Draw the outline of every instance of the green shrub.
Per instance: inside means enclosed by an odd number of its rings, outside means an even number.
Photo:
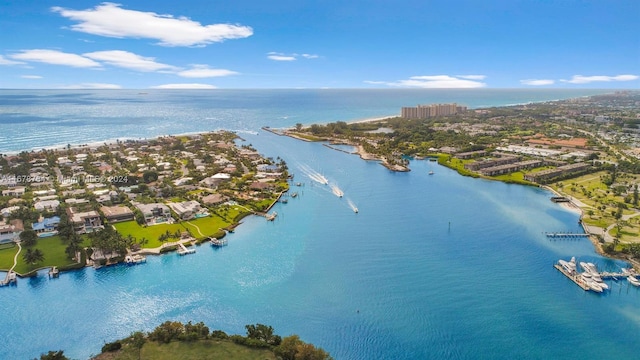
[[[108,352],[112,352],[120,350],[122,347],[122,345],[120,341],[114,341],[116,342],[107,343],[102,347],[101,352],[103,353]]]

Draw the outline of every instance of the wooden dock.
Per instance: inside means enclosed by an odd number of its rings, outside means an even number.
[[[194,253],[197,251],[194,249],[189,249],[181,243],[178,243],[179,247],[178,254],[182,256],[185,255]]]
[[[571,280],[585,291],[590,290],[589,286],[583,281],[581,279],[579,273],[573,274],[570,273],[560,265],[558,264],[554,264],[554,267]]]

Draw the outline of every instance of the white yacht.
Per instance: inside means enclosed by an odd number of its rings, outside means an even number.
[[[640,287],[640,280],[639,280],[635,277],[631,275],[630,274],[627,278],[629,282],[630,283],[635,286],[638,287]]]
[[[568,272],[571,274],[575,273],[576,271],[576,264],[575,257],[572,257],[571,261],[559,260],[558,263],[561,266]]]

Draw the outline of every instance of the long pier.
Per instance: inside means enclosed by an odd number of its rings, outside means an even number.
[[[549,238],[578,238],[589,237],[589,233],[574,233],[554,232],[545,232],[545,235]]]

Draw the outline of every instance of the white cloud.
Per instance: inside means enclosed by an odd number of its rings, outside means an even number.
[[[636,80],[640,76],[627,74],[628,75],[606,76],[591,76],[575,75],[569,80],[565,80],[563,79],[559,81],[570,83],[577,84],[584,84],[594,82],[599,82],[622,81],[629,81]]]
[[[551,85],[555,83],[555,81],[550,79],[527,79],[523,80],[520,80],[520,83],[524,85],[539,86],[547,85]]]
[[[212,85],[208,84],[190,83],[179,83],[175,84],[167,84],[155,86],[150,87],[156,89],[216,89],[216,87]]]
[[[427,76],[413,76],[405,80],[399,80],[394,82],[374,81],[365,81],[366,83],[373,84],[382,84],[390,86],[399,87],[428,88],[476,88],[485,87],[487,83],[446,75],[429,75]]]
[[[166,70],[176,70],[177,68],[173,66],[156,62],[154,57],[144,57],[127,51],[117,50],[113,50],[109,51],[101,51],[82,54],[85,57],[100,61],[113,66],[125,68],[138,71],[147,72]]]
[[[82,83],[81,84],[77,84],[62,86],[58,88],[62,89],[119,89],[123,88],[120,85],[104,83]]]
[[[42,76],[36,75],[22,75],[21,78],[28,79],[42,79]]]
[[[239,74],[237,72],[225,69],[218,69],[210,68],[206,65],[193,64],[191,69],[181,71],[177,72],[177,75],[188,78],[198,78],[221,77]]]
[[[297,60],[296,57],[283,55],[281,55],[271,54],[267,56],[268,59],[276,61],[293,61]]]
[[[73,10],[60,7],[52,7],[51,11],[58,13],[62,16],[78,22],[77,24],[70,26],[72,30],[95,35],[118,38],[146,38],[159,40],[159,44],[165,46],[202,46],[230,39],[246,38],[253,34],[252,27],[228,24],[216,24],[204,25],[185,17],[176,17],[169,15],[123,9],[120,4],[105,2],[92,9],[80,10]]]
[[[459,78],[471,80],[484,80],[486,77],[486,75],[458,75],[455,77]]]
[[[270,52],[267,54],[267,58],[271,60],[278,61],[296,61],[298,58],[313,59],[319,58],[319,56],[314,54],[296,54],[298,53],[289,54],[274,52]]]
[[[21,60],[38,62],[51,64],[85,68],[100,67],[100,64],[88,58],[76,54],[66,53],[55,50],[37,49],[31,50],[23,50],[22,52],[10,55],[11,58]]]
[[[1,55],[0,56],[0,65],[13,65],[24,64],[23,62],[15,61],[10,60],[6,58]]]

